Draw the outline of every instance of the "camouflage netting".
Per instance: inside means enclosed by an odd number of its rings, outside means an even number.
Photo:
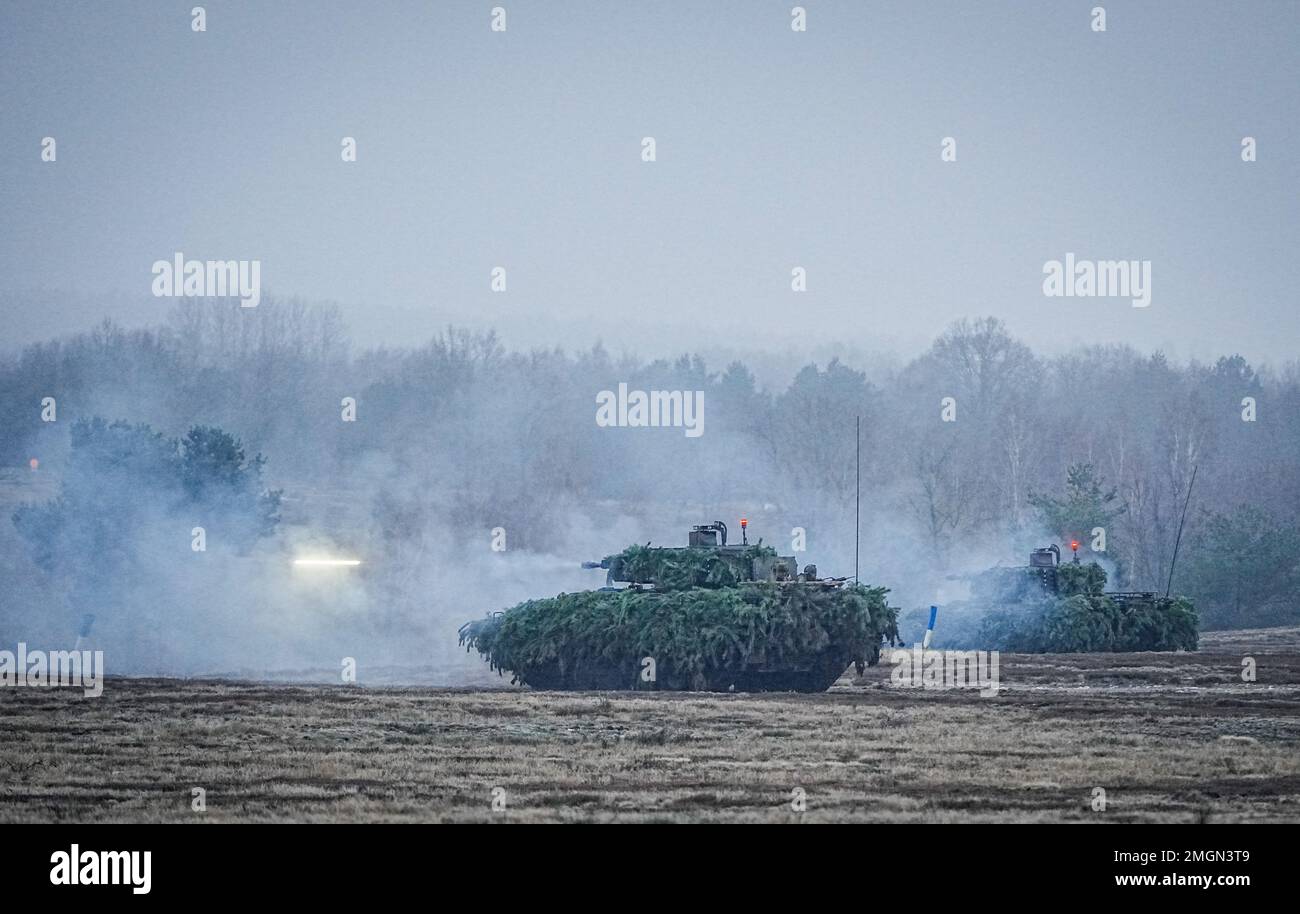
[[[460,642],[480,652],[495,670],[513,672],[515,682],[528,681],[528,671],[556,666],[572,669],[603,666],[634,671],[640,658],[654,658],[662,679],[696,682],[721,670],[737,670],[748,666],[795,667],[826,656],[843,659],[839,673],[853,660],[877,663],[882,642],[897,639],[896,609],[886,603],[887,588],[852,585],[841,588],[806,584],[787,585],[749,582],[734,587],[581,592],[525,602],[504,613],[466,624],[460,631]]]
[[[773,558],[777,555],[773,548],[759,544],[746,547],[736,553],[721,553],[712,549],[669,547],[632,546],[603,560],[602,565],[610,569],[615,580],[639,583],[655,583],[657,590],[673,590],[694,587],[730,587],[750,579],[754,560]]]
[[[1015,652],[1046,653],[1109,652],[1195,650],[1198,644],[1198,617],[1192,604],[1184,598],[1152,597],[1119,601],[1101,594],[1075,594],[1064,598],[1042,600],[1035,604],[1004,607],[988,612],[983,621],[980,640],[991,648]]]
[[[1194,606],[1185,597],[1168,598],[1153,594],[1105,594],[1107,575],[1097,563],[1066,563],[1055,567],[1057,593],[1045,592],[1041,584],[1041,570],[1028,568],[995,569],[975,585],[972,603],[953,608],[958,619],[971,619],[971,628],[948,633],[935,643],[1017,652],[1051,653],[1197,650],[1199,620]],[[971,611],[978,612],[978,622],[971,617]],[[941,612],[939,631],[945,628]]]
[[[1107,580],[1107,574],[1097,562],[1065,563],[1055,567],[1059,597],[1069,597],[1077,594],[1098,595],[1104,591]]]

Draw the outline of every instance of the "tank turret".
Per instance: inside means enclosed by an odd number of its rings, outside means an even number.
[[[651,587],[658,591],[687,589],[693,587],[713,588],[730,587],[749,582],[810,582],[816,580],[816,567],[811,565],[800,575],[795,556],[779,556],[776,550],[761,544],[728,544],[726,528],[722,522],[691,528],[686,547],[631,546],[619,553],[607,556],[600,561],[583,563],[584,567],[608,569],[607,584],[623,583],[642,588]]]

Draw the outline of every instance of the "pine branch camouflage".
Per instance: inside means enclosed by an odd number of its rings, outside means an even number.
[[[840,587],[822,583],[750,582],[649,590],[592,591],[527,601],[503,613],[467,624],[460,631],[460,642],[483,655],[494,670],[512,672],[514,682],[545,688],[584,688],[742,690],[781,688],[824,690],[853,662],[878,663],[882,643],[897,640],[897,610],[886,603],[887,588],[852,585]],[[656,556],[657,572],[675,579],[726,578],[719,564],[682,562],[679,556]],[[649,559],[635,547],[622,553],[634,562]],[[654,680],[645,679],[646,658],[653,660]]]

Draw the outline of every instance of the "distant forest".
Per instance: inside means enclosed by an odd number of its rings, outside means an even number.
[[[951,568],[969,553],[1023,561],[1022,547],[1078,539],[1087,558],[1101,526],[1113,583],[1127,589],[1164,590],[1193,467],[1198,469],[1173,586],[1195,599],[1206,627],[1300,624],[1300,362],[1262,368],[1231,352],[1211,363],[1180,363],[1122,346],[1082,347],[1054,358],[1037,355],[991,318],[954,323],[912,361],[884,369],[833,362],[805,367],[782,389],[761,389],[746,364],[707,365],[696,355],[653,360],[613,356],[600,346],[584,351],[507,351],[493,335],[451,330],[408,347],[352,352],[337,313],[297,302],[266,300],[255,310],[218,303],[185,303],[165,327],[129,331],[108,323],[76,336],[30,345],[0,361],[0,464],[20,468],[39,455],[42,470],[58,475],[69,454],[69,429],[77,419],[128,420],[180,439],[194,426],[220,427],[265,457],[266,484],[282,489],[345,488],[363,479],[385,481],[364,491],[397,524],[415,502],[454,528],[477,532],[503,523],[515,549],[551,552],[575,517],[663,504],[704,521],[734,505],[835,527],[837,559],[851,561],[854,422],[861,415],[863,515],[868,547],[889,542],[931,568]],[[594,420],[597,392],[623,383],[645,390],[705,390],[705,434],[690,439],[679,429],[599,428]],[[58,422],[42,422],[42,399],[55,397]],[[340,421],[344,397],[356,398],[357,422]],[[903,563],[881,560],[881,569],[902,576]]]

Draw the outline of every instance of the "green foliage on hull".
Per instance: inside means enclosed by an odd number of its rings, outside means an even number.
[[[1116,652],[1193,650],[1197,649],[1199,618],[1191,602],[1182,597],[1168,598],[1151,593],[1106,593],[1107,575],[1097,562],[1067,563],[1046,567],[993,568],[973,579],[971,600],[942,609],[934,646],[1033,653]],[[925,626],[925,611],[918,609],[907,613],[903,623],[908,631],[920,631]]]
[[[1034,653],[1117,652],[1196,650],[1198,643],[1198,619],[1194,606],[1184,598],[1149,597],[1116,599],[1106,595],[1077,593],[1060,599],[1048,598],[1030,603],[994,609],[986,615],[980,628],[979,642],[990,649]]]
[[[1103,592],[1107,581],[1106,572],[1095,561],[1085,563],[1067,563],[1059,565],[1055,568],[1058,592],[1061,597],[1070,597],[1076,595],[1098,595]]]
[[[466,624],[460,631],[460,643],[481,653],[495,670],[512,672],[516,683],[541,680],[541,670],[570,684],[566,671],[613,669],[628,682],[615,687],[633,688],[643,658],[654,658],[660,688],[695,688],[719,681],[719,674],[828,668],[832,678],[853,662],[877,663],[882,642],[897,639],[896,609],[886,604],[887,589],[855,585],[836,587],[818,583],[798,584],[747,582],[733,587],[583,592],[524,602],[501,614]]]

